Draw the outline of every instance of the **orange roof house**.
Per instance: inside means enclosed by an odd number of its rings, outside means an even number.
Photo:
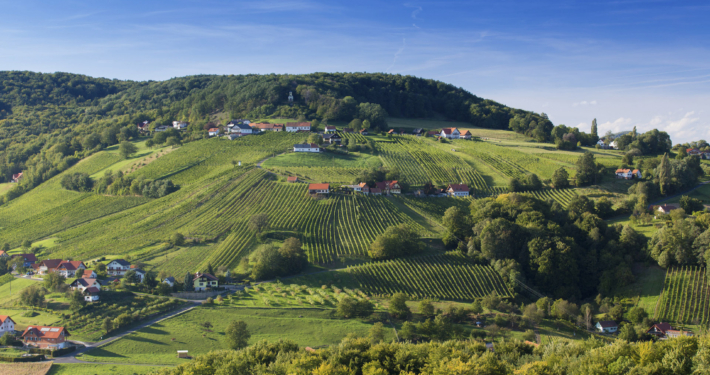
[[[313,184],[309,184],[309,193],[312,194],[328,194],[329,192],[329,184],[327,183],[317,183]]]
[[[44,349],[60,349],[66,347],[66,337],[70,336],[69,332],[63,327],[41,326],[28,326],[21,336],[25,345],[37,347]]]

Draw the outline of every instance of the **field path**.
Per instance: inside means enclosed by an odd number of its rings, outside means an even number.
[[[170,313],[142,323],[126,331],[102,341],[94,343],[86,343],[86,347],[82,349],[69,354],[68,356],[53,358],[54,363],[76,363],[99,364],[108,364],[110,363],[81,361],[75,357],[79,354],[82,354],[95,348],[105,345],[121,338],[136,331],[150,326],[154,324],[191,310],[200,305],[200,302],[195,302],[190,305],[181,308]]]

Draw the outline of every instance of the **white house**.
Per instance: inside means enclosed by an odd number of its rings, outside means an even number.
[[[87,302],[95,302],[99,300],[99,297],[100,289],[95,287],[89,287],[91,288],[86,288],[82,293],[84,296],[84,300]]]
[[[613,333],[617,332],[618,328],[617,322],[613,321],[598,321],[595,327],[598,331],[604,333]]]
[[[77,270],[77,271],[74,276],[78,278],[96,279],[97,275],[95,271],[87,269],[82,269],[84,270]]]
[[[311,144],[298,144],[294,145],[294,152],[311,152],[316,153],[321,152],[321,149],[319,145],[314,143],[309,143]]]
[[[440,136],[445,138],[452,139],[459,139],[460,137],[460,133],[458,129],[456,128],[443,128],[440,134]]]
[[[327,183],[318,183],[314,184],[309,184],[309,194],[329,194],[329,184]]]
[[[211,128],[208,130],[208,134],[210,137],[219,135],[220,131],[220,129],[218,128]]]
[[[154,129],[154,132],[163,132],[167,130],[169,128],[166,126],[159,126]]]
[[[107,264],[107,274],[110,276],[123,276],[130,268],[131,264],[123,259],[116,259]]]
[[[142,283],[146,275],[146,272],[138,268],[132,268],[131,270],[135,271],[136,275],[136,276],[141,283]]]
[[[326,126],[325,129],[325,133],[335,133],[337,130],[335,126]]]
[[[238,133],[243,135],[252,134],[255,132],[258,132],[258,130],[255,131],[253,128],[246,124],[241,123],[243,124],[234,124],[234,125],[230,130],[231,133]]]
[[[87,289],[90,288],[97,288],[100,290],[101,285],[100,284],[96,279],[82,278],[74,280],[70,285],[71,290],[78,290],[82,292]]]
[[[180,121],[174,121],[172,122],[173,128],[174,128],[178,130],[186,129],[187,128],[189,124],[188,122]]]
[[[311,125],[309,122],[292,122],[290,123],[286,123],[285,127],[285,131],[288,132],[306,131],[310,131]]]
[[[7,332],[11,332],[9,333],[14,334],[15,328],[15,323],[11,318],[11,317],[4,315],[0,315],[0,337],[6,333]]]
[[[176,282],[175,278],[171,276],[172,277],[168,277],[162,281],[162,282],[167,284],[172,287],[174,286]]]
[[[614,139],[614,141],[610,142],[609,147],[613,148],[614,149],[618,149],[617,143]]]
[[[451,196],[460,197],[468,197],[470,189],[469,188],[466,184],[450,184],[447,188],[446,193],[447,191],[447,195]]]

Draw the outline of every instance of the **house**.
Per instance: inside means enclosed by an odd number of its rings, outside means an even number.
[[[344,133],[353,133],[353,129],[351,128],[345,128],[341,131]]]
[[[462,139],[471,139],[472,137],[472,135],[469,130],[463,130],[465,131],[461,132],[460,137]]]
[[[610,142],[609,147],[614,149],[618,149],[617,143],[614,139],[614,141]]]
[[[23,174],[21,171],[20,173],[14,174],[12,176],[11,182],[16,183],[17,183],[22,179],[23,175]]]
[[[421,135],[425,134],[423,129],[421,128],[417,128],[415,129],[414,129],[412,134],[417,136],[421,136]]]
[[[440,134],[442,137],[450,139],[459,139],[460,137],[460,133],[458,129],[456,128],[443,128]]]
[[[613,321],[599,321],[595,326],[598,331],[599,329],[599,332],[606,333],[613,333],[617,332],[618,328],[617,322]]]
[[[167,130],[169,128],[166,126],[159,126],[154,129],[154,132],[163,132]]]
[[[309,143],[311,144],[298,144],[294,145],[294,152],[312,152],[317,153],[322,151],[322,150],[319,145],[314,143]]]
[[[218,287],[218,279],[214,276],[210,274],[206,273],[199,273],[199,272],[195,274],[193,281],[194,291],[204,291],[208,288],[213,288]]]
[[[8,255],[5,251],[1,251],[0,249],[0,258],[8,258],[10,257],[9,254]],[[5,261],[4,259],[3,261]]]
[[[62,259],[47,259],[49,260],[44,260],[39,263],[38,270],[38,274],[43,275],[53,271],[57,269],[58,266],[62,263]]]
[[[374,187],[376,188],[369,188],[369,194],[374,195],[382,195],[382,189],[380,188]]]
[[[147,121],[140,122],[136,125],[138,129],[141,133],[147,133],[149,130],[149,126],[150,122],[146,120]]]
[[[174,129],[181,130],[182,130],[187,128],[189,124],[188,122],[180,121],[173,121],[172,124]]]
[[[12,319],[11,317],[4,315],[0,315],[0,337],[1,337],[7,332],[9,332],[14,335],[15,328],[15,324],[16,324]]]
[[[30,267],[37,262],[37,257],[33,254],[15,254],[10,257],[12,258],[19,257],[23,257],[24,259],[24,266],[25,268]]]
[[[387,181],[377,182],[375,183],[376,187],[376,188],[380,189],[380,191],[386,194],[401,194],[401,187],[397,180],[393,181]]]
[[[325,126],[325,133],[335,133],[337,130],[335,126]]]
[[[681,207],[677,204],[664,204],[666,205],[661,205],[657,206],[656,211],[663,214],[669,214],[672,210],[680,208]]]
[[[309,131],[310,131],[311,127],[311,126],[310,122],[293,122],[289,123],[286,123],[285,127],[285,131],[288,132]]]
[[[82,292],[86,289],[92,287],[100,289],[101,285],[100,284],[96,279],[84,278],[80,278],[75,280],[70,284],[70,288],[73,290],[78,290]]]
[[[287,178],[287,182],[290,183],[294,183],[298,182],[298,177],[296,176],[290,176]]]
[[[669,338],[677,338],[682,336],[686,336],[690,337],[694,334],[690,331],[680,330],[676,330],[672,329],[666,331],[666,337]]]
[[[334,144],[332,143],[340,144],[342,140],[342,138],[336,133],[334,134],[324,134],[323,139],[323,140],[329,144]]]
[[[176,282],[175,278],[171,276],[172,277],[168,277],[162,281],[162,282],[167,284],[172,287],[174,286]]]
[[[230,128],[231,128],[238,125],[250,125],[250,121],[249,120],[239,119],[233,119],[226,125]]]
[[[617,178],[627,179],[631,179],[635,176],[634,175],[631,169],[617,169],[615,173]]]
[[[369,135],[368,131],[366,129],[362,129],[361,131],[360,129],[360,134],[364,136],[365,135]]]
[[[426,136],[430,136],[435,137],[440,135],[440,132],[436,131],[430,131],[426,133]]]
[[[695,148],[687,148],[686,151],[688,155],[701,156],[702,152],[699,149]]]
[[[100,289],[96,287],[90,287],[85,289],[82,293],[86,302],[94,302],[99,301],[99,299]]]
[[[329,194],[329,184],[327,183],[318,183],[314,184],[309,184],[309,194]]]
[[[394,129],[390,129],[387,133],[391,135],[394,134],[395,134],[395,133]]]
[[[369,188],[365,182],[362,182],[357,185],[354,185],[353,187],[353,191],[358,192],[363,192],[363,188]]]
[[[241,123],[243,124],[235,124],[230,130],[231,133],[237,133],[243,135],[253,134],[255,132],[253,128],[246,124]]]
[[[447,195],[454,197],[467,197],[469,196],[469,192],[470,190],[467,184],[449,184],[446,190]]]
[[[25,345],[36,347],[43,349],[59,349],[69,346],[65,339],[70,335],[67,330],[63,327],[39,326],[28,326],[23,333],[21,337]]]
[[[76,274],[77,271],[80,271],[86,268],[82,261],[64,261],[58,265],[55,271],[59,273],[63,276],[67,278],[72,277]]]
[[[81,270],[77,270],[74,276],[78,278],[96,279],[97,278],[97,274],[93,270],[85,269],[79,269]]]
[[[146,275],[146,272],[141,269],[137,268],[135,268],[132,265],[131,270],[135,271],[136,277],[140,283],[142,283]]]
[[[210,137],[219,135],[220,131],[220,129],[218,128],[211,128],[208,130],[208,134]]]
[[[250,125],[254,130],[255,132],[274,131],[283,131],[284,127],[284,125],[283,124],[261,123],[256,123]]]
[[[123,276],[131,268],[131,264],[123,259],[115,259],[108,263],[107,268],[107,274],[110,276]]]

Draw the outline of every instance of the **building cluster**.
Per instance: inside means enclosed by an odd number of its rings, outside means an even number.
[[[621,169],[621,168],[616,170],[615,174],[616,178],[623,179],[631,179],[638,178],[638,179],[642,178],[642,174],[640,170],[636,169]]]

